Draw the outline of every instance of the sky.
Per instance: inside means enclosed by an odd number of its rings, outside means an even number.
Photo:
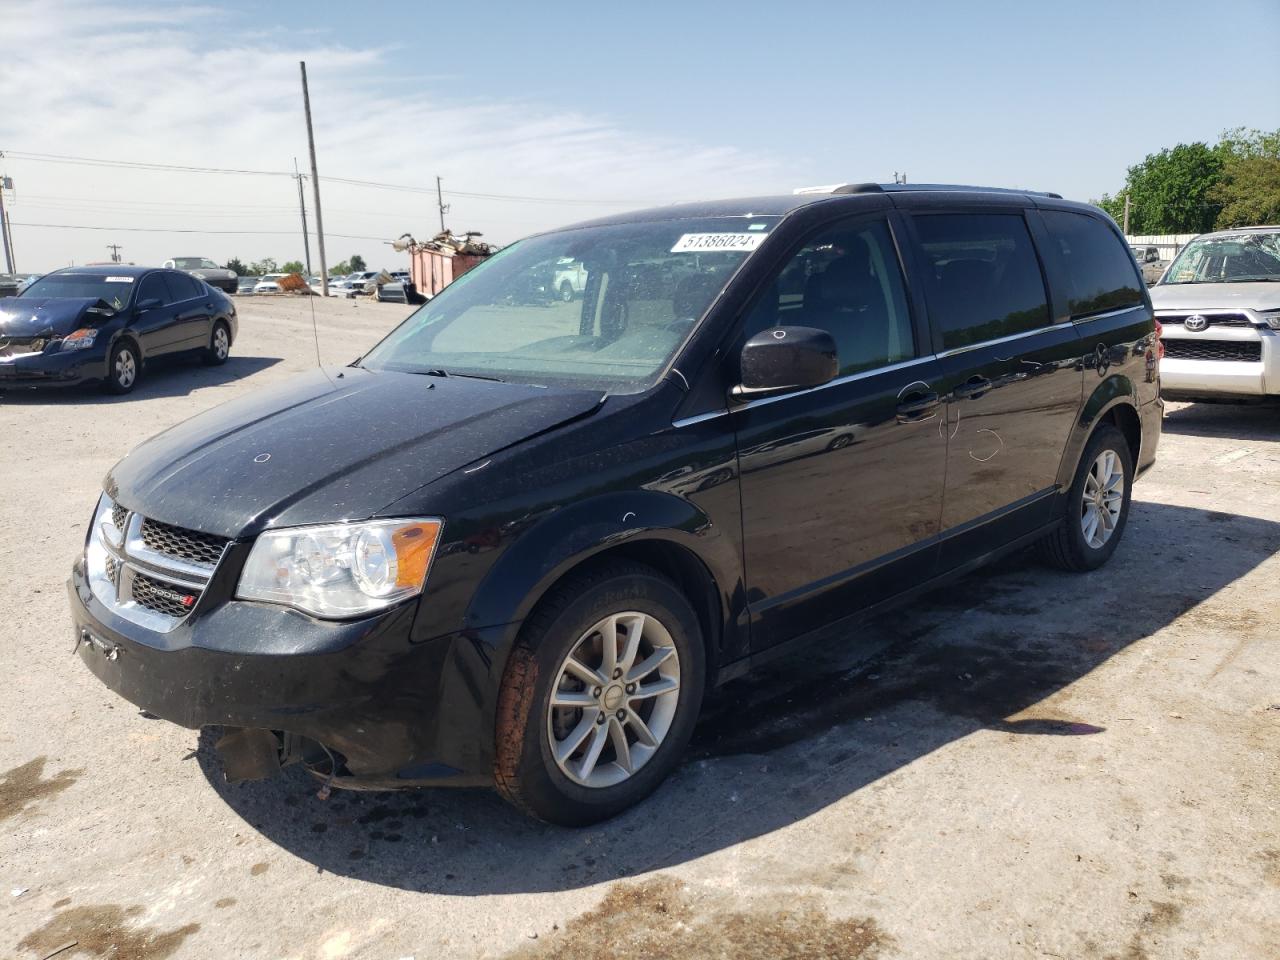
[[[0,171],[15,182],[7,197],[18,270],[30,272],[109,258],[114,243],[124,260],[148,265],[176,256],[303,259],[294,158],[306,173],[307,146],[298,61],[307,61],[329,263],[360,253],[371,266],[403,267],[387,242],[407,232],[421,239],[439,230],[434,178],[443,180],[448,226],[506,244],[530,233],[622,210],[695,199],[787,192],[802,185],[868,181],[953,182],[1050,190],[1085,201],[1122,187],[1127,166],[1177,142],[1212,141],[1227,127],[1280,128],[1275,51],[1280,48],[1280,0],[1197,2],[879,2],[664,0],[614,4],[424,3],[223,2],[197,6],[174,3],[0,0]],[[144,169],[121,162],[259,171],[247,174]],[[316,270],[314,199],[307,179],[307,205]],[[328,177],[393,185],[395,189],[335,182]]]

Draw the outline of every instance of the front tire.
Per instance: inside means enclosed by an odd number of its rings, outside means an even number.
[[[559,289],[560,299],[564,302],[572,302],[574,298],[574,291],[572,286],[569,281],[563,281]]]
[[[614,816],[652,793],[676,765],[690,738],[701,704],[705,674],[705,652],[696,614],[677,587],[648,566],[629,562],[610,562],[558,584],[529,619],[507,663],[499,695],[494,780],[500,795],[534,818],[566,826],[585,826]]]
[[[111,352],[108,364],[107,375],[104,386],[108,393],[119,395],[130,393],[135,387],[141,372],[141,362],[136,347],[127,340],[116,345]]]
[[[1050,565],[1067,571],[1082,572],[1096,569],[1108,561],[1117,547],[1127,523],[1134,472],[1132,456],[1126,437],[1116,428],[1108,424],[1099,427],[1090,438],[1081,457],[1075,478],[1068,492],[1062,526],[1038,543],[1040,555]]]

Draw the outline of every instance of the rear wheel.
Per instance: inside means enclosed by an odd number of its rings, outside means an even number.
[[[574,298],[574,291],[570,282],[566,280],[562,282],[559,289],[560,299],[564,302],[571,302]]]
[[[557,586],[526,624],[525,632],[508,661],[499,697],[495,782],[503,797],[536,818],[567,826],[587,825],[615,815],[651,793],[674,767],[689,740],[701,703],[706,660],[696,616],[677,587],[649,567],[620,561],[574,577]]]
[[[209,346],[204,351],[203,358],[205,363],[211,365],[220,365],[225,363],[229,357],[230,343],[230,332],[226,323],[218,320],[215,324],[211,334]]]
[[[127,340],[116,345],[111,352],[108,364],[107,376],[104,385],[107,392],[119,395],[127,394],[134,389],[141,371],[141,363],[136,347]]]
[[[1108,560],[1117,547],[1127,522],[1134,471],[1132,457],[1126,438],[1118,429],[1108,424],[1099,427],[1090,438],[1082,455],[1073,484],[1067,494],[1064,521],[1061,527],[1040,542],[1039,547],[1042,558],[1052,565],[1069,571],[1086,571],[1098,568]]]

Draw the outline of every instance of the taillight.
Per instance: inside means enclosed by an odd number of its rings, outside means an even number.
[[[1165,347],[1162,340],[1163,330],[1163,326],[1159,320],[1155,318],[1155,333],[1157,340],[1156,351],[1157,359],[1162,359],[1165,354]]]

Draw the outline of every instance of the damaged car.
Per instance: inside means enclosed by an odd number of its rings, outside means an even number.
[[[709,689],[813,642],[857,647],[860,620],[1029,544],[1054,566],[1082,573],[1104,565],[1123,539],[1134,480],[1154,462],[1161,421],[1153,305],[1117,225],[1098,209],[1050,194],[945,186],[849,184],[783,196],[682,204],[606,218],[520,240],[460,277],[354,362],[312,372],[205,412],[142,443],[109,471],[67,588],[77,656],[110,689],[151,714],[188,728],[222,728],[218,751],[229,780],[266,777],[296,763],[329,790],[491,785],[520,810],[555,824],[584,825],[618,814],[656,789],[679,762]],[[568,260],[583,265],[581,296],[533,301],[526,294]]]
[[[225,364],[238,329],[235,307],[225,295],[182,271],[114,265],[67,268],[42,276],[16,296],[0,302],[0,387],[72,386],[88,381],[101,381],[106,391],[123,395],[134,390],[149,361],[162,355],[195,353],[211,364]]]

